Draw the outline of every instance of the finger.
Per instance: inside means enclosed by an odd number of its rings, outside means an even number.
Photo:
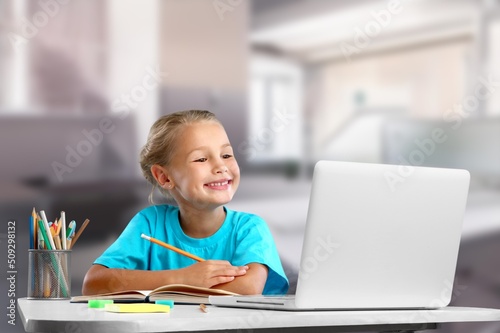
[[[235,271],[235,275],[242,275],[246,274],[247,270],[248,272],[249,267],[247,266],[233,266],[233,268]]]
[[[219,276],[212,278],[210,282],[214,283],[211,285],[214,286],[221,284],[227,283],[232,281],[236,278],[233,276]]]
[[[239,276],[244,275],[248,272],[247,271],[246,269],[241,269],[237,267],[233,267],[229,268],[225,268],[214,271],[215,275],[220,276]]]
[[[247,272],[248,268],[240,267],[238,267],[236,271],[236,275],[240,276],[241,275],[245,275]]]

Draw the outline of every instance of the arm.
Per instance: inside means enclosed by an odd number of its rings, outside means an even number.
[[[248,263],[248,269],[245,275],[240,276],[236,277],[233,281],[216,285],[215,284],[214,288],[221,289],[234,292],[239,294],[246,295],[255,295],[262,294],[268,275],[268,269],[265,265],[257,263]]]
[[[216,288],[226,289],[232,291],[242,294],[286,294],[288,287],[288,282],[280,261],[278,252],[269,229],[263,220],[257,216],[245,213],[235,213],[242,222],[239,225],[234,253],[231,254],[231,262],[235,265],[248,265],[250,268],[245,276],[236,278],[234,282],[223,286],[216,286]]]
[[[126,290],[149,290],[154,289],[163,285],[178,283],[210,288],[215,285],[227,283],[233,281],[237,277],[245,275],[247,271],[247,267],[237,267],[230,265],[228,261],[210,260],[194,264],[186,268],[174,270],[159,270],[155,271],[143,270],[113,269],[100,265],[94,264],[87,273],[84,279],[82,290],[82,295],[89,295]]]

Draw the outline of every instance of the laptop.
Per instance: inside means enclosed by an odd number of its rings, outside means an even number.
[[[447,306],[451,298],[462,227],[470,180],[470,176],[467,170],[333,161],[318,161],[314,169],[296,291],[295,295],[275,296],[210,296],[211,305],[222,306],[285,310],[354,310],[383,309],[433,309]]]

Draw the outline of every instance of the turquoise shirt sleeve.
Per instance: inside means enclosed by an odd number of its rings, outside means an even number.
[[[287,293],[289,287],[289,283],[282,266],[278,251],[271,233],[265,221],[259,217],[251,214],[240,213],[244,220],[239,229],[237,235],[235,250],[231,262],[234,265],[240,266],[252,263],[259,263],[268,267],[268,277],[264,289],[263,294],[269,295],[276,294],[278,295]]]
[[[151,232],[150,224],[146,215],[141,211],[135,215],[125,228],[120,236],[116,239],[112,245],[105,250],[102,255],[95,260],[93,264],[99,264],[109,268],[128,269],[146,270],[150,269],[149,264],[149,257],[151,242],[146,241],[140,237],[142,233],[149,235]]]

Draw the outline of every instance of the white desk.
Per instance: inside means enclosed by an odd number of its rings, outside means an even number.
[[[437,328],[439,323],[485,321],[500,321],[500,309],[463,308],[449,307],[437,310],[335,311],[293,312],[210,307],[208,313],[203,313],[197,306],[183,305],[176,305],[169,314],[162,313],[154,314],[129,314],[111,313],[93,309],[88,309],[87,304],[72,304],[67,301],[28,300],[22,297],[18,302],[19,316],[27,332],[101,332],[105,333],[122,332],[184,332],[188,331],[205,332],[213,331],[238,332],[286,332],[303,332],[305,327],[310,332],[392,331],[413,331]]]

